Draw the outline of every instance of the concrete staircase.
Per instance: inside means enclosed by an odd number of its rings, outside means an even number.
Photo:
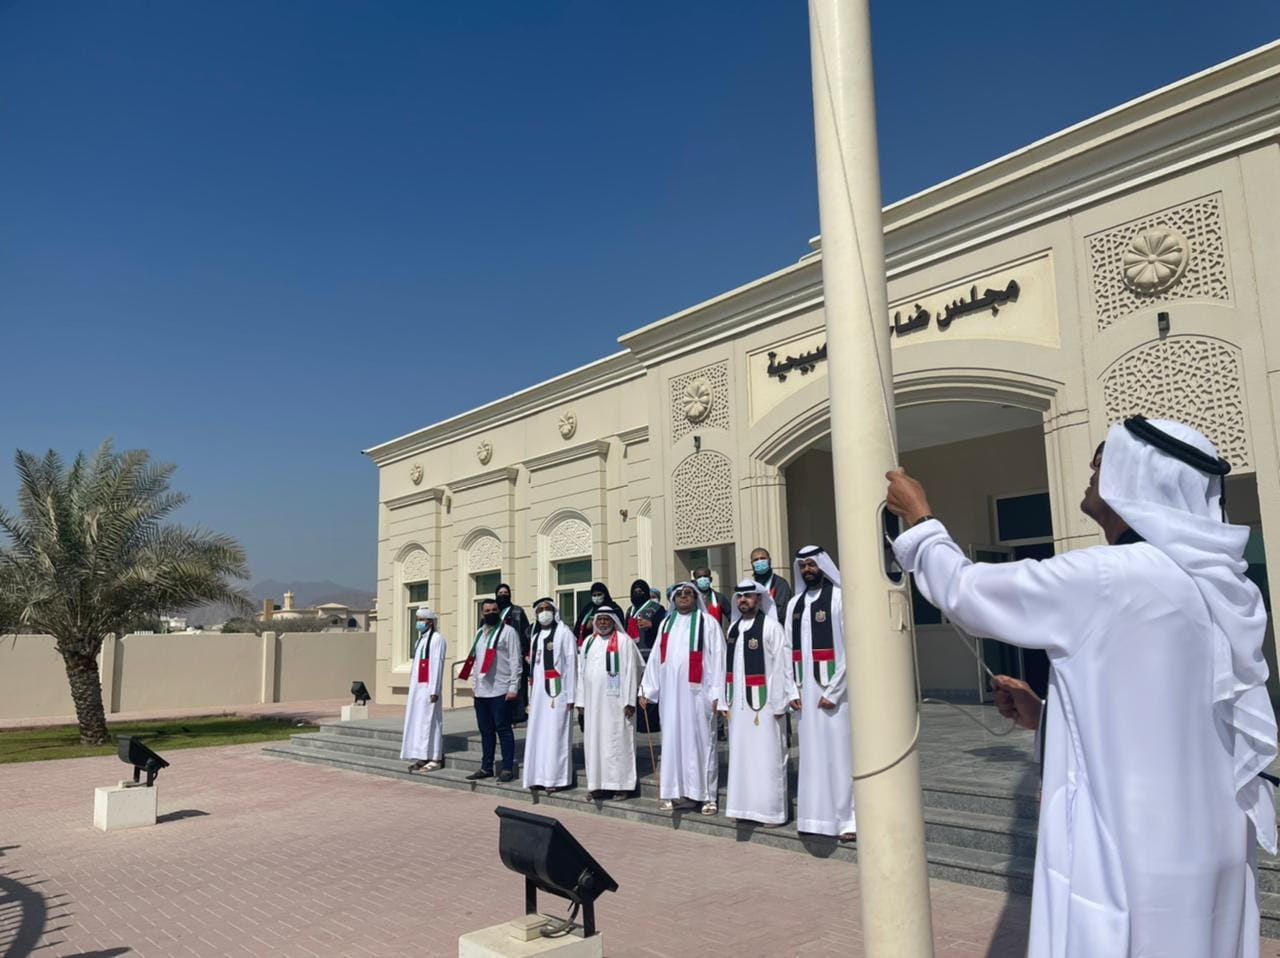
[[[519,773],[523,750],[524,726],[516,727],[516,780],[504,785],[491,778],[472,783],[464,778],[481,766],[479,733],[468,728],[445,734],[445,767],[435,772],[408,773],[408,762],[399,758],[401,734],[398,720],[372,720],[364,722],[322,724],[319,732],[295,735],[287,742],[272,743],[263,750],[270,755],[425,784],[494,795],[510,803],[541,806],[548,814],[563,808],[803,852],[818,857],[857,861],[856,846],[842,845],[832,838],[797,834],[792,824],[774,830],[732,821],[723,815],[661,811],[645,734],[637,734],[638,795],[623,801],[587,799],[582,751],[575,732],[574,763],[580,777],[577,787],[552,794],[526,791],[520,784]],[[931,877],[1029,896],[1032,883],[1038,809],[1038,786],[1019,762],[1017,775],[974,774],[973,767],[929,762],[930,748],[922,744],[926,850]],[[1280,938],[1280,863],[1270,858],[1260,863],[1259,883],[1262,893],[1263,935]],[[1010,766],[1019,753],[1009,746],[987,747],[983,760]],[[724,787],[727,777],[727,752],[721,742],[720,807],[724,809]],[[795,795],[796,755],[792,751],[790,794]],[[660,755],[659,734],[653,734],[653,748]]]

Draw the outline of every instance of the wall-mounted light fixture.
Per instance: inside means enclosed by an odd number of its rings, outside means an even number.
[[[1169,312],[1162,311],[1157,313],[1157,321],[1158,333],[1161,339],[1169,335],[1171,326]]]
[[[695,453],[700,453],[701,447],[701,439],[700,435],[694,434],[693,439]]]

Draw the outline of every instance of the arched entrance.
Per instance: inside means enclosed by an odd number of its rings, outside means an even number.
[[[1052,413],[1054,392],[1043,384],[985,382],[966,389],[952,379],[948,385],[898,383],[897,422],[901,464],[928,488],[933,509],[974,561],[1000,562],[1052,556],[1055,548],[1055,518],[1069,504],[1052,501],[1051,464],[1046,454],[1045,421]],[[762,444],[785,475],[787,528],[790,551],[810,543],[823,545],[838,558],[829,417],[825,407],[809,406]],[[970,702],[990,699],[985,673],[941,613],[917,594],[914,599],[919,687],[922,695]],[[1001,642],[979,641],[977,650],[992,671],[1023,677],[1042,692],[1047,686],[1048,664],[1043,652],[1023,652]]]

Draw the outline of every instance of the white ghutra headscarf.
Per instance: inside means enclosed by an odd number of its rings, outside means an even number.
[[[735,624],[743,617],[737,606],[736,597],[745,594],[757,594],[760,598],[760,604],[756,614],[767,617],[775,615],[775,601],[766,588],[755,580],[748,578],[738,583],[733,594],[733,607],[731,625]]]
[[[1205,603],[1212,623],[1214,720],[1233,753],[1237,802],[1253,822],[1259,844],[1274,854],[1278,845],[1274,793],[1269,783],[1258,777],[1277,755],[1277,724],[1266,686],[1268,668],[1261,649],[1268,619],[1259,589],[1245,574],[1247,564],[1243,557],[1250,529],[1223,521],[1221,508],[1223,477],[1208,473],[1138,437],[1124,425],[1113,425],[1107,436],[1099,478],[1099,495],[1131,529],[1165,554],[1193,580]],[[1210,441],[1194,429],[1175,421],[1151,420],[1149,425],[1216,461],[1218,452]]]
[[[708,613],[707,605],[704,597],[702,593],[692,581],[683,581],[672,586],[671,592],[672,606],[668,613],[668,617],[673,621],[675,616],[680,614],[674,605],[674,595],[676,591],[682,588],[687,588],[693,591],[696,599],[698,608],[704,613]]]
[[[841,583],[839,570],[825,549],[818,546],[810,545],[802,548],[796,552],[793,569],[796,594],[803,594],[807,589],[800,572],[800,563],[802,559],[814,559],[823,573],[836,587],[840,587]]]

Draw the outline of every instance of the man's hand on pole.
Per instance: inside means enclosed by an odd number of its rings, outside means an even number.
[[[898,468],[887,473],[886,478],[889,482],[886,498],[888,510],[903,519],[908,527],[931,513],[925,490],[919,482],[907,475],[904,469]]]

